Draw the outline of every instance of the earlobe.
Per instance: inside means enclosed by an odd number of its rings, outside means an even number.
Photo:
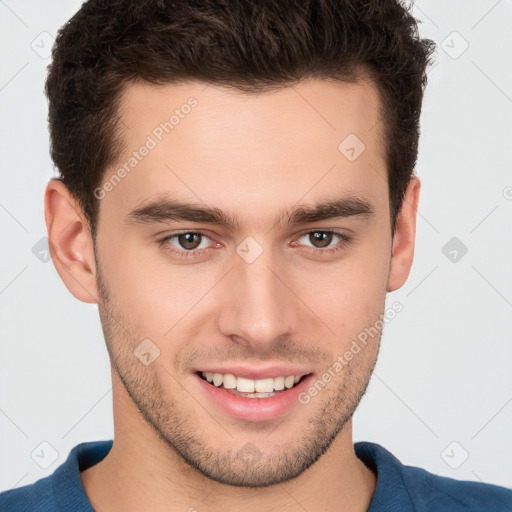
[[[44,205],[49,244],[53,262],[58,273],[68,290],[79,300],[89,303],[98,303],[95,274],[96,274],[93,243],[88,223],[77,201],[62,182],[53,178],[46,187]]]
[[[387,292],[398,290],[406,281],[409,275],[413,260],[414,254],[416,227],[417,210],[419,201],[420,189],[420,179],[413,175],[406,190],[400,211],[398,215],[393,244]]]

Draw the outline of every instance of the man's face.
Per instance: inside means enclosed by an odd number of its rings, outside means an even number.
[[[133,402],[161,438],[192,466],[214,480],[234,485],[261,486],[284,481],[300,474],[325,452],[343,427],[350,428],[350,419],[368,383],[377,356],[380,334],[372,338],[339,372],[331,369],[361,332],[377,323],[384,311],[392,246],[386,173],[377,93],[371,86],[312,80],[277,92],[249,95],[200,83],[164,86],[130,85],[124,93],[121,109],[126,146],[122,157],[106,172],[102,189],[96,247],[101,318],[112,363]],[[269,378],[307,375],[294,387],[267,398],[239,397],[202,379],[202,372]],[[331,209],[327,216],[305,216],[317,205],[351,198],[344,216]],[[225,224],[221,218],[193,215],[185,209],[173,209],[164,201],[224,212]],[[332,378],[315,395],[307,392],[330,369]],[[365,215],[363,201],[371,207]],[[280,378],[271,383],[281,388]]]

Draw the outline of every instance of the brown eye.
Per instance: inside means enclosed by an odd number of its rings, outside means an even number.
[[[203,258],[215,247],[218,248],[223,246],[217,243],[212,243],[213,241],[207,233],[200,231],[183,231],[180,233],[176,233],[166,237],[158,241],[158,246],[173,256],[180,258],[192,257]]]
[[[199,233],[190,232],[186,233],[183,233],[175,236],[178,242],[182,248],[192,250],[197,249],[201,242],[202,235]]]
[[[344,233],[331,230],[319,230],[304,233],[299,239],[301,241],[300,245],[304,247],[306,251],[312,252],[318,255],[323,255],[332,254],[336,252],[345,250],[351,242],[352,237]],[[292,244],[297,246],[297,243]]]
[[[328,246],[332,242],[333,232],[319,231],[317,232],[313,232],[309,233],[309,239],[314,246],[319,248]]]

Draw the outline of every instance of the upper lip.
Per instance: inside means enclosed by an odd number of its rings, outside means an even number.
[[[207,368],[201,368],[196,370],[196,372],[200,373],[204,372],[224,374],[231,374],[236,376],[254,380],[284,376],[285,377],[293,375],[294,376],[302,376],[311,373],[311,370],[297,367],[293,367],[282,365],[276,365],[258,368],[240,365],[232,366],[211,366]]]

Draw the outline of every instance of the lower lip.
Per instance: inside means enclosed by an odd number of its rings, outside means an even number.
[[[201,378],[198,374],[194,374],[195,379],[197,380],[200,387],[215,404],[220,409],[229,416],[242,420],[256,422],[267,421],[277,419],[289,412],[295,406],[299,403],[298,397],[304,390],[308,389],[309,384],[313,377],[312,373],[302,379],[298,384],[293,387],[268,398],[250,398],[234,395],[222,388],[218,388]]]

